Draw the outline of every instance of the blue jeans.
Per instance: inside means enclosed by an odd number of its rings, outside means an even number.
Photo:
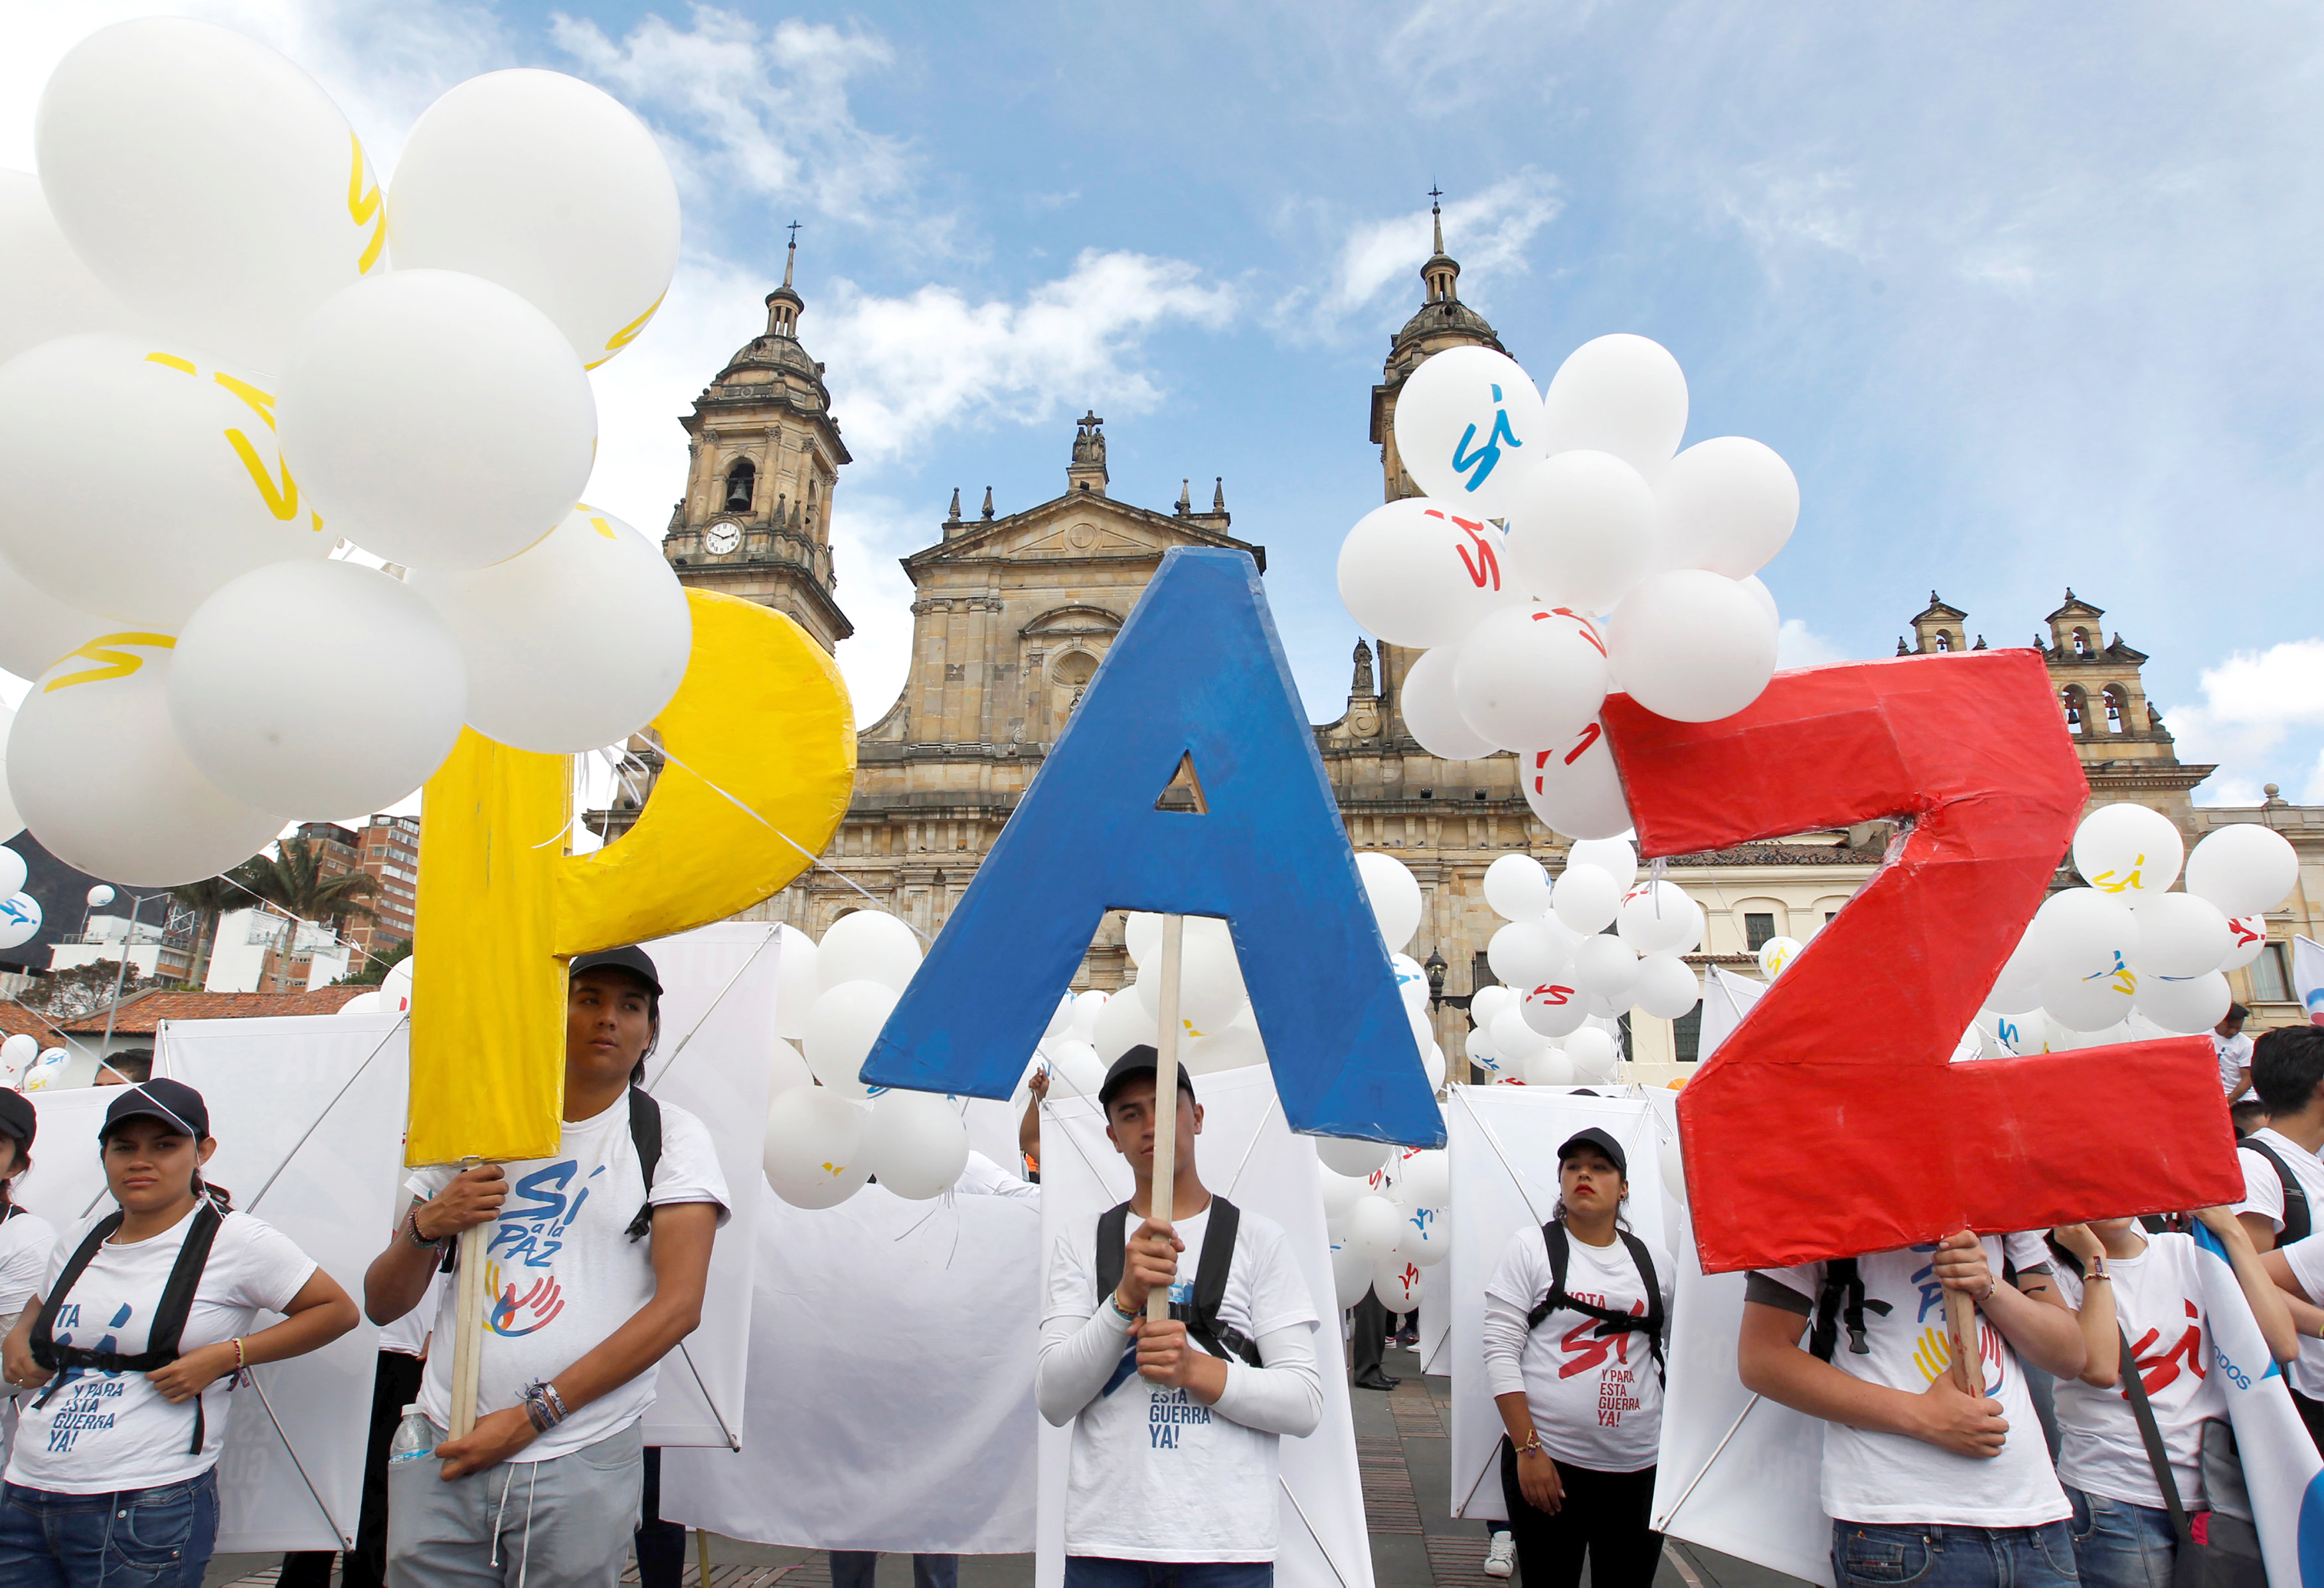
[[[1273,1588],[1273,1563],[1154,1563],[1103,1557],[1068,1556],[1065,1560],[1064,1588]]]
[[[190,1480],[161,1487],[87,1495],[68,1494],[0,1484],[0,1588],[199,1588],[217,1540],[219,1511],[214,1467]]]
[[[2171,1588],[2177,1540],[2168,1510],[2084,1492],[2067,1485],[2065,1491],[2072,1509],[2071,1538],[2081,1581],[2106,1588]]]
[[[2078,1582],[2074,1545],[2069,1523],[2061,1520],[2039,1527],[1989,1528],[1952,1525],[1833,1523],[1831,1555],[1835,1581],[1844,1588],[1890,1588],[1908,1583],[1917,1588],[2055,1588]]]

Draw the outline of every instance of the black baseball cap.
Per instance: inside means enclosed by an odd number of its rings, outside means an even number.
[[[20,1155],[32,1144],[37,1128],[37,1110],[27,1096],[12,1089],[0,1088],[0,1133],[15,1140]]]
[[[1562,1144],[1558,1151],[1558,1161],[1561,1167],[1582,1149],[1592,1149],[1603,1154],[1615,1167],[1618,1174],[1627,1178],[1627,1156],[1622,1147],[1607,1131],[1591,1126],[1577,1132]]]
[[[663,991],[654,962],[641,948],[633,944],[577,956],[570,961],[568,981],[590,970],[611,968],[624,971],[637,977],[659,998]]]
[[[1109,1108],[1113,1098],[1130,1080],[1140,1075],[1151,1076],[1158,1073],[1158,1053],[1153,1046],[1141,1044],[1127,1049],[1111,1066],[1097,1095],[1102,1110]],[[1195,1091],[1186,1068],[1181,1064],[1177,1069],[1178,1088],[1192,1101],[1195,1096]]]
[[[161,1077],[124,1086],[109,1106],[98,1133],[102,1143],[119,1125],[137,1118],[157,1119],[198,1140],[210,1135],[208,1108],[200,1093],[180,1081]]]

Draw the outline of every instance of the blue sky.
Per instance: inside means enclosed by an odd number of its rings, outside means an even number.
[[[828,365],[836,416],[856,457],[835,497],[840,598],[860,630],[841,653],[866,723],[885,710],[901,677],[908,593],[894,559],[932,540],[953,486],[1014,511],[1060,491],[1073,418],[1091,405],[1109,420],[1114,494],[1166,511],[1184,477],[1223,476],[1236,531],[1269,547],[1269,589],[1314,717],[1338,715],[1354,632],[1332,587],[1338,540],[1380,494],[1366,411],[1389,336],[1417,303],[1428,187],[1441,183],[1464,292],[1539,381],[1591,336],[1637,331],[1669,346],[1692,382],[1690,439],[1740,432],[1776,447],[1802,480],[1801,528],[1770,568],[1794,660],[1886,655],[1933,586],[1995,643],[2026,643],[2070,584],[2136,647],[2184,757],[2223,762],[2202,798],[2324,799],[2324,620],[2317,611],[2324,202],[2323,21],[2309,7],[1507,4],[741,5],[346,4],[0,5],[0,164],[29,166],[31,103],[55,55],[98,22],[164,7],[241,24],[289,51],[337,95],[382,167],[432,96],[474,72],[521,63],[576,71],[631,103],[662,136],[686,195],[687,256],[650,334],[599,374],[601,463],[591,497],[657,532],[680,485],[685,441],[672,418],[761,321],[789,219],[801,227],[802,340]]]

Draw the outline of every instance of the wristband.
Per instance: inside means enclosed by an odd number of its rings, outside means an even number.
[[[552,1385],[545,1381],[537,1381],[525,1387],[521,1393],[522,1406],[537,1434],[548,1432],[566,1418],[567,1413],[560,1396]]]
[[[2089,1271],[2085,1277],[2085,1282],[2102,1280],[2110,1282],[2111,1275],[2106,1267],[2103,1256],[2091,1259]]]
[[[1525,1444],[1515,1446],[1515,1454],[1520,1456],[1531,1454],[1540,1454],[1544,1452],[1544,1448],[1537,1427],[1530,1431]]]
[[[416,1249],[429,1251],[440,1251],[443,1243],[441,1238],[432,1239],[427,1238],[418,1230],[417,1218],[420,1205],[416,1204],[409,1210],[405,1222],[407,1241]]]
[[[236,1359],[235,1371],[238,1375],[248,1369],[243,1338],[235,1337],[231,1343],[235,1350]]]
[[[1117,1293],[1109,1293],[1108,1304],[1111,1308],[1125,1325],[1135,1324],[1139,1315],[1127,1310],[1122,1307]]]

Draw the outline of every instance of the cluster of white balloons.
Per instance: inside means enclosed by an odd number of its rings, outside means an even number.
[[[1342,543],[1338,588],[1358,623],[1388,642],[1424,650],[1405,679],[1402,712],[1423,748],[1450,761],[1514,750],[1525,759],[1524,789],[1537,816],[1557,831],[1582,838],[1612,838],[1632,825],[1597,714],[1609,689],[1624,689],[1651,712],[1682,721],[1716,721],[1749,706],[1775,671],[1779,620],[1773,596],[1755,576],[1792,534],[1799,506],[1797,482],[1783,459],[1761,442],[1725,436],[1678,451],[1689,411],[1685,378],[1673,355],[1646,337],[1617,334],[1588,342],[1567,359],[1542,395],[1516,361],[1483,347],[1452,348],[1424,362],[1397,395],[1392,431],[1404,467],[1425,494],[1388,503],[1361,519]]]
[[[2072,863],[2086,885],[2054,892],[2044,901],[1997,977],[1976,1024],[1987,1050],[2023,1055],[2099,1046],[2161,1034],[2197,1034],[2216,1026],[2233,1002],[2226,974],[2253,963],[2267,942],[2265,911],[2279,905],[2297,882],[2298,857],[2291,843],[2265,825],[2241,824],[2217,828],[2188,853],[2177,827],[2162,814],[2135,803],[2099,807],[2083,820],[2072,842]],[[2172,891],[2184,863],[2183,891]]]
[[[1487,902],[1506,921],[1488,944],[1488,962],[1500,984],[1478,989],[1471,999],[1468,1057],[1499,1079],[1540,1085],[1612,1082],[1619,1073],[1618,1018],[1632,1007],[1664,1019],[1676,1019],[1693,1008],[1702,995],[1702,979],[1681,957],[1699,946],[1704,928],[1703,911],[1678,885],[1657,878],[1640,882],[1635,848],[1628,838],[1576,841],[1554,886],[1544,867],[1528,854],[1507,854],[1491,863],[1483,880]]]
[[[1353,1140],[1318,1139],[1319,1174],[1339,1307],[1354,1306],[1370,1288],[1390,1312],[1408,1312],[1418,1306],[1426,1270],[1442,1262],[1449,1251],[1451,1233],[1449,1159],[1443,1149],[1406,1149]]]
[[[596,410],[587,373],[639,336],[669,284],[678,241],[677,188],[650,132],[622,105],[578,79],[530,69],[479,76],[447,91],[413,125],[391,182],[379,181],[346,118],[317,82],[279,53],[226,27],[159,16],[102,28],[65,55],[41,95],[34,133],[39,175],[0,172],[0,666],[39,681],[8,733],[7,788],[44,845],[79,869],[135,885],[172,885],[220,872],[269,842],[290,817],[339,817],[391,805],[432,774],[466,725],[521,750],[567,754],[617,742],[649,723],[676,692],[692,646],[686,595],[651,542],[580,500],[596,452]],[[341,545],[410,571],[406,579],[340,553]]]
[[[23,891],[27,881],[27,864],[22,854],[12,848],[0,848],[0,949],[14,948],[28,942],[41,932],[43,919],[42,908],[37,899]]]
[[[970,1149],[961,1099],[948,1095],[868,1086],[860,1078],[862,1065],[923,957],[917,937],[902,919],[868,909],[843,916],[827,929],[819,944],[793,928],[782,926],[776,1020],[779,1038],[763,1152],[763,1170],[775,1193],[796,1206],[823,1209],[844,1202],[872,1177],[898,1196],[926,1201],[954,1185],[964,1168]]]

